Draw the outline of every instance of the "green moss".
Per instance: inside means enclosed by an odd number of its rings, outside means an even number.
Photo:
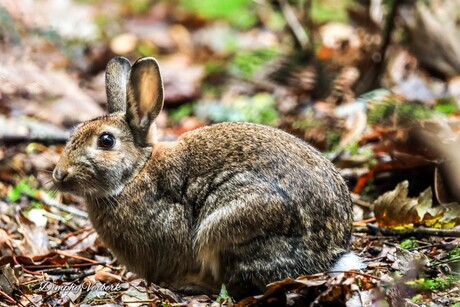
[[[413,303],[417,303],[422,302],[423,298],[424,297],[420,294],[419,294],[415,295],[415,296],[411,298],[411,300]]]
[[[266,63],[278,55],[278,51],[268,48],[264,48],[266,49],[262,49],[251,51],[242,51],[237,53],[231,63],[231,68],[234,68],[237,74],[243,77],[248,79],[252,77],[255,72],[259,69]]]
[[[333,0],[313,0],[312,4],[312,8],[311,15],[313,20],[319,22],[333,21],[337,21],[346,22],[348,18],[347,17],[346,8],[350,1],[346,0],[339,0],[341,1]]]
[[[367,117],[368,115],[368,123],[372,125],[375,124],[396,124],[405,123],[409,121],[431,118],[433,111],[423,105],[416,102],[405,101],[405,103],[397,100],[389,99],[388,100],[374,103],[369,107]]]
[[[455,98],[451,96],[446,96],[448,97],[444,97],[437,100],[435,105],[434,108],[436,111],[445,114],[449,114],[453,113],[458,112],[460,111],[460,109]]]
[[[7,9],[2,5],[0,5],[0,41],[5,40],[10,42],[14,44],[18,44],[20,41],[20,37],[19,32],[13,19]]]
[[[126,5],[134,14],[141,14],[147,11],[151,7],[152,1],[150,0],[122,0],[122,3]]]
[[[212,20],[213,19],[222,19],[231,23],[232,25],[243,28],[251,28],[257,21],[257,17],[252,0],[221,0],[217,1],[213,0],[181,0],[183,7],[188,10],[203,18]]]
[[[451,259],[455,259],[460,258],[460,246],[458,246],[453,249],[449,251],[448,252],[448,258]]]
[[[31,195],[35,194],[35,187],[37,186],[37,182],[35,178],[31,176],[29,177],[25,177],[20,180],[17,184],[8,191],[7,195],[7,199],[11,201],[12,202],[16,202],[20,199],[22,194]]]
[[[169,117],[174,121],[178,121],[183,118],[192,114],[195,104],[193,103],[188,103],[180,106],[175,109],[169,111]]]
[[[439,276],[435,278],[421,279],[415,281],[416,287],[420,290],[424,291],[433,290],[441,290],[441,291],[449,289],[457,285],[460,281],[459,277],[454,275],[449,275],[445,276]]]
[[[341,135],[342,134],[338,131],[333,129],[326,131],[326,148],[330,150],[332,150],[337,147],[340,141]]]
[[[273,125],[278,118],[278,113],[275,107],[275,100],[269,93],[259,93],[252,96],[238,96],[233,100],[225,104],[217,102],[202,104],[197,104],[194,111],[197,116],[214,122],[233,121],[240,121],[258,123],[262,124]]]
[[[405,239],[400,243],[400,247],[404,249],[410,249],[418,247],[419,245],[415,239],[414,239],[408,238],[410,239]]]
[[[300,130],[306,130],[308,129],[321,127],[322,125],[321,121],[315,119],[310,117],[308,117],[301,119],[297,119],[292,122],[292,128]]]
[[[232,297],[229,294],[226,288],[225,284],[222,284],[221,289],[219,295],[216,300],[219,303],[225,303],[229,305],[233,305],[234,302]]]

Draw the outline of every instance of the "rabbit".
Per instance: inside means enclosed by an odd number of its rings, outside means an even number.
[[[109,114],[81,123],[73,132],[52,174],[54,185],[62,192],[74,193],[84,198],[90,219],[99,236],[122,264],[148,281],[162,284],[178,289],[216,293],[224,282],[232,295],[261,292],[269,282],[334,269],[350,269],[359,267],[357,256],[349,252],[352,230],[352,208],[348,188],[333,164],[318,151],[300,139],[276,128],[251,123],[231,122],[214,124],[185,133],[173,142],[157,142],[155,119],[163,108],[163,86],[158,63],[153,57],[143,57],[131,65],[125,57],[115,57],[108,63],[106,71],[106,87]]]

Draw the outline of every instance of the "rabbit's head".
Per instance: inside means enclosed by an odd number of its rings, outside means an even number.
[[[53,180],[55,185],[59,190],[83,196],[100,197],[105,197],[118,194],[129,180],[150,156],[153,144],[156,140],[154,120],[162,109],[163,103],[163,87],[158,64],[154,58],[148,57],[138,60],[132,67],[127,59],[122,57],[116,57],[109,62],[106,72],[106,86],[109,114],[80,124],[72,134],[62,155],[53,172]]]

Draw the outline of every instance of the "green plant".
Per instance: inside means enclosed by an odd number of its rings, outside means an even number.
[[[275,100],[269,93],[258,93],[251,97],[247,96],[239,96],[225,104],[217,102],[202,104],[198,104],[194,110],[198,117],[208,119],[213,122],[234,121],[241,121],[272,125],[273,125],[278,118],[278,113],[275,107]]]
[[[401,104],[397,112],[398,121],[403,123],[408,120],[414,120],[430,118],[432,115],[432,111],[423,105],[416,102],[406,102]]]
[[[242,51],[237,53],[231,63],[231,68],[234,68],[237,74],[243,77],[248,79],[252,77],[255,72],[259,69],[266,63],[278,55],[278,51],[271,49],[267,48],[265,49],[261,49],[250,51]]]
[[[451,259],[455,259],[460,258],[460,246],[456,246],[455,248],[449,251],[448,252],[448,258]]]
[[[460,281],[459,277],[454,275],[448,275],[446,276],[440,276],[433,278],[423,279],[419,279],[414,282],[414,283],[418,289],[423,291],[432,290],[446,290],[458,284]]]
[[[414,296],[411,299],[412,302],[414,303],[418,303],[422,301],[423,300],[423,296],[420,294],[418,294]]]
[[[417,240],[410,238],[409,238],[401,241],[400,246],[401,248],[406,249],[410,249],[418,247],[420,245],[417,242]]]
[[[343,0],[339,1],[335,0],[312,0],[312,9],[311,13],[312,19],[316,21],[316,22],[337,21],[345,22],[347,19],[346,6],[351,2],[348,0]]]
[[[326,148],[333,150],[333,149],[337,147],[340,141],[341,135],[342,134],[338,131],[333,129],[326,131]]]
[[[192,114],[194,109],[195,105],[194,103],[188,103],[180,106],[173,110],[169,111],[169,116],[172,120],[177,122],[178,121],[183,118],[188,116]]]
[[[383,124],[404,123],[408,121],[430,118],[432,115],[432,110],[417,102],[405,101],[400,101],[391,97],[387,97],[384,101],[378,101],[374,102],[369,106],[367,114],[369,124]]]
[[[460,111],[460,109],[455,98],[451,96],[447,96],[437,100],[435,105],[434,106],[434,110],[441,113],[445,114],[449,114]]]
[[[223,285],[222,283],[221,288],[219,295],[216,300],[217,302],[222,303],[232,304],[234,303],[233,299],[229,294],[224,283]]]
[[[7,40],[17,45],[20,41],[20,35],[13,19],[7,9],[2,5],[0,5],[0,41],[3,40]]]
[[[167,300],[161,302],[161,307],[172,307],[172,304]]]
[[[35,190],[34,186],[37,184],[35,178],[31,177],[24,177],[13,187],[8,191],[7,195],[7,199],[13,202],[17,202],[21,197],[22,194],[30,195],[34,195]]]
[[[136,14],[140,14],[145,12],[149,9],[151,5],[151,1],[149,0],[122,0],[122,3],[128,7],[132,12]]]
[[[257,17],[252,0],[222,0],[218,1],[210,0],[181,0],[183,7],[201,17],[207,19],[223,19],[238,27],[245,28],[249,28],[257,22]]]

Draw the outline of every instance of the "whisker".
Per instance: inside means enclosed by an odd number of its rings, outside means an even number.
[[[43,158],[50,163],[54,165],[56,164],[56,161],[51,161],[47,156],[46,158],[45,153],[40,153],[39,157],[40,156],[42,158]]]
[[[53,180],[51,179],[49,180],[48,180],[42,183],[42,186],[45,187],[46,185],[53,184]]]

